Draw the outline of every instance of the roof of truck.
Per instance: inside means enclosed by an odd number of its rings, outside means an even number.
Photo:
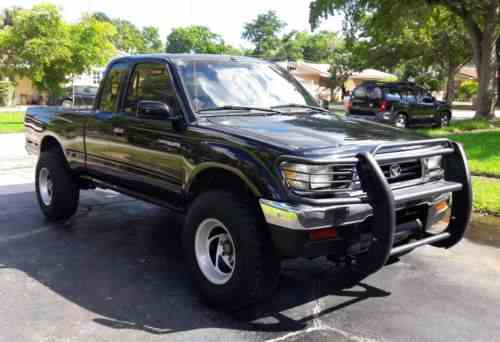
[[[132,55],[115,58],[114,62],[123,61],[140,60],[149,59],[147,58],[156,59],[163,59],[168,60],[173,62],[201,60],[206,61],[228,61],[257,62],[267,62],[261,59],[251,57],[239,56],[224,55],[208,54],[174,53],[162,53],[158,54],[152,54]]]

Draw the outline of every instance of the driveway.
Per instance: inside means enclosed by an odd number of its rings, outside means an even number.
[[[33,160],[22,157],[22,135],[0,136],[2,174],[0,179],[0,341],[218,341],[489,341],[500,340],[500,249],[486,239],[481,243],[466,239],[453,249],[446,250],[424,247],[392,264],[353,287],[345,287],[342,283],[342,270],[334,267],[324,259],[286,261],[280,277],[280,288],[272,300],[254,308],[231,313],[224,313],[208,307],[200,301],[187,274],[180,246],[180,233],[183,217],[171,214],[167,210],[109,191],[83,191],[78,214],[66,224],[50,224],[45,221],[40,213],[29,177],[32,173]]]

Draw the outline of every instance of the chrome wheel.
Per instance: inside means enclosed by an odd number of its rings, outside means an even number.
[[[53,183],[48,169],[44,167],[44,168],[40,169],[39,176],[39,190],[40,196],[43,202],[46,206],[50,206],[52,202],[53,190]]]
[[[441,117],[440,123],[441,127],[447,127],[449,124],[449,115],[447,114],[442,114]]]
[[[405,115],[401,114],[399,114],[396,118],[395,122],[395,126],[399,128],[406,128],[407,124],[407,120]]]
[[[63,100],[62,103],[62,107],[67,108],[69,108],[73,106],[73,102],[70,100]]]
[[[236,257],[236,249],[231,235],[223,223],[216,219],[212,218],[208,218],[201,222],[197,229],[195,237],[195,252],[198,265],[205,277],[214,284],[221,285],[227,283],[234,273]]]

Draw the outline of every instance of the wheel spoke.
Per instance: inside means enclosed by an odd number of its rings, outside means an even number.
[[[219,221],[213,218],[209,218],[201,222],[195,237],[195,248],[197,260],[201,270],[206,277],[212,282],[216,284],[224,284],[231,278],[236,267],[236,252],[233,240],[227,228]]]

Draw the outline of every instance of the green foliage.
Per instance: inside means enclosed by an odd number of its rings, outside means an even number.
[[[15,76],[29,78],[39,90],[48,91],[52,96],[61,92],[60,86],[72,74],[78,74],[95,65],[103,64],[115,51],[110,41],[115,33],[113,26],[108,23],[100,22],[92,18],[84,18],[81,22],[69,25],[63,21],[59,9],[53,5],[43,3],[34,6],[30,9],[20,9],[15,11],[12,24],[0,30],[0,48],[3,53],[0,57],[0,73],[9,76],[12,80]]]
[[[158,28],[153,26],[147,26],[142,29],[143,47],[140,53],[148,53],[163,52],[163,45],[160,37]]]
[[[353,73],[364,69],[364,65],[358,54],[357,54],[354,46],[341,46],[335,50],[330,61],[331,66],[330,67],[331,78],[330,81],[332,90],[343,86],[344,84]]]
[[[251,54],[258,57],[269,58],[275,56],[281,48],[281,43],[280,34],[286,25],[277,15],[275,11],[270,11],[258,15],[256,19],[244,25],[244,29],[241,37],[251,42],[255,45],[255,49]]]
[[[220,54],[231,54],[238,55],[242,53],[239,50],[225,43],[221,36],[213,32],[208,28],[204,26],[189,26],[174,29],[167,37],[166,52],[173,53],[190,53],[192,52],[197,53]]]
[[[144,45],[143,38],[141,31],[134,24],[127,20],[121,19],[113,19],[112,22],[113,25],[116,29],[117,33],[113,39],[113,43],[116,48],[121,51],[132,54],[134,53],[138,53],[142,50]]]
[[[453,77],[460,66],[468,62],[471,58],[471,51],[468,44],[464,26],[450,11],[441,6],[430,7],[422,0],[411,1],[407,0],[398,1],[384,0],[316,0],[311,4],[310,21],[313,26],[318,24],[321,19],[333,14],[342,15],[344,19],[344,34],[347,38],[346,45],[356,44],[358,57],[363,60],[365,65],[370,65],[374,68],[394,71],[402,80],[412,80],[424,85],[431,90],[441,89],[444,81],[449,76]]]
[[[289,60],[296,61],[303,60],[316,63],[328,63],[331,59],[335,49],[339,45],[340,40],[334,32],[323,31],[313,34],[301,31],[292,31],[284,35],[281,41],[281,47],[275,55],[270,57],[279,60]]]
[[[465,101],[473,99],[471,98],[477,95],[478,91],[478,82],[474,80],[468,80],[463,82],[458,90],[457,94],[457,98],[460,100]]]

